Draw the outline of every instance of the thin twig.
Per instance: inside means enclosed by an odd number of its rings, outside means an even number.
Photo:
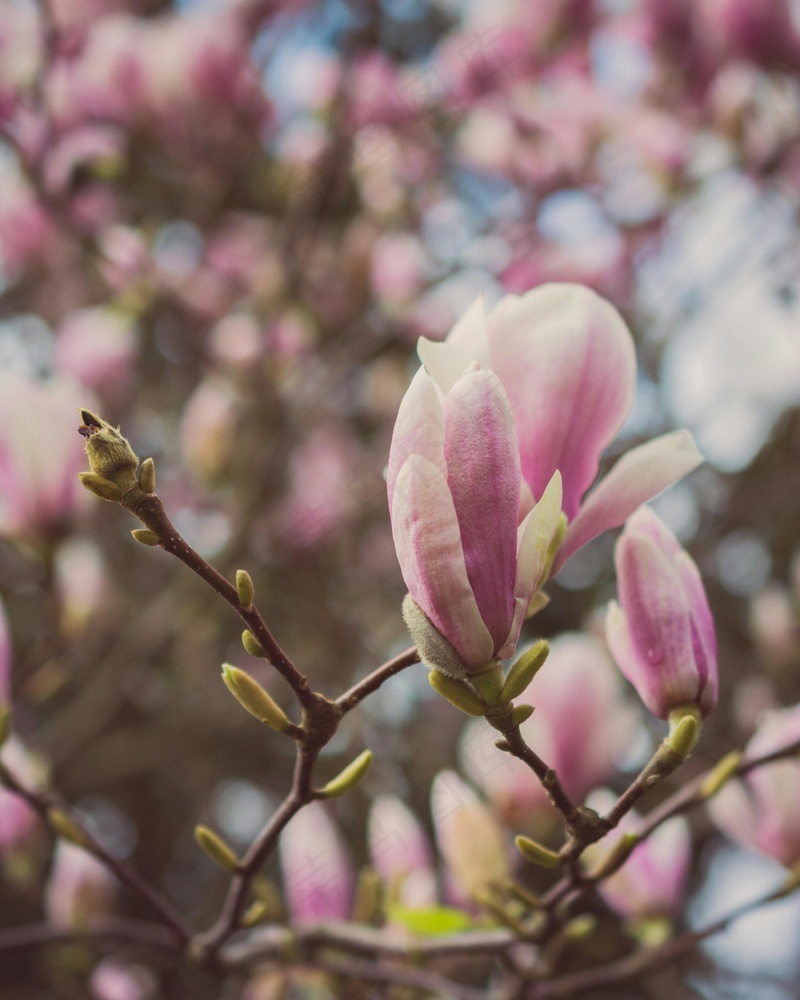
[[[379,667],[335,700],[335,703],[344,714],[357,705],[366,697],[380,688],[385,681],[408,667],[420,662],[420,658],[416,647],[411,647]]]

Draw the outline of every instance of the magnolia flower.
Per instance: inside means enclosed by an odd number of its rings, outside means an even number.
[[[425,661],[455,675],[479,670],[493,659],[512,656],[527,610],[544,571],[548,550],[558,524],[561,496],[560,478],[556,472],[535,508],[522,493],[519,454],[509,402],[497,376],[457,357],[438,360],[433,377],[423,368],[417,372],[401,404],[393,436],[388,467],[388,493],[395,547],[410,597],[403,610]],[[429,653],[430,643],[443,648]]]
[[[796,757],[777,761],[751,770],[741,779],[729,781],[708,804],[710,814],[717,826],[737,843],[772,857],[788,868],[800,860],[800,768]],[[745,761],[767,754],[800,739],[800,704],[793,707],[765,713],[744,754]]]
[[[442,771],[435,777],[431,791],[431,809],[438,848],[445,862],[448,885],[457,902],[471,902],[476,895],[507,878],[510,873],[507,850],[501,830],[490,809],[458,775],[451,771]]]
[[[634,848],[622,867],[599,883],[597,888],[610,907],[626,919],[639,920],[674,917],[683,903],[691,864],[691,837],[688,823],[683,816],[675,816],[660,825]],[[640,820],[634,810],[623,817],[618,826],[601,840],[587,848],[581,857],[591,868],[608,855],[624,833],[636,832]],[[589,797],[586,805],[602,814],[610,811],[617,797],[607,789],[599,789]]]
[[[428,839],[419,822],[404,803],[396,795],[380,795],[374,802],[369,815],[368,834],[371,862],[391,893],[404,905],[410,907],[425,907],[435,905],[437,900],[435,872],[433,868],[432,854]]]
[[[615,557],[620,605],[611,601],[606,622],[607,641],[621,671],[633,685],[649,710],[659,718],[666,719],[673,710],[694,706],[706,717],[716,705],[718,684],[716,635],[709,605],[697,567],[672,534],[652,510],[643,506],[630,518],[616,545]]]
[[[352,866],[331,819],[322,804],[316,802],[306,806],[292,818],[280,840],[279,854],[287,903],[293,919],[299,923],[327,919],[346,919],[350,916],[354,880]]]
[[[687,431],[669,433],[630,450],[583,500],[597,473],[600,456],[620,430],[632,406],[635,380],[635,357],[633,339],[617,309],[591,290],[579,285],[554,283],[537,287],[521,297],[507,296],[490,312],[479,298],[455,325],[441,345],[422,339],[418,351],[431,377],[439,383],[460,359],[461,371],[474,359],[482,369],[495,371],[507,394],[519,443],[522,476],[534,499],[541,498],[556,469],[560,471],[563,483],[563,510],[568,520],[567,532],[553,563],[553,573],[579,548],[607,529],[621,525],[634,510],[695,468],[703,460]]]
[[[63,929],[75,929],[82,928],[107,916],[111,910],[116,889],[116,882],[106,867],[95,857],[82,848],[61,839],[57,845],[45,892],[45,910],[50,924]]]
[[[0,511],[0,534],[33,536],[57,524],[74,510],[84,495],[76,474],[84,463],[81,440],[68,416],[75,412],[76,400],[85,396],[71,380],[59,378],[41,382],[21,375],[8,375],[0,381]]]
[[[522,724],[521,731],[528,745],[555,770],[564,788],[574,800],[581,802],[590,791],[611,778],[620,762],[637,746],[640,736],[640,718],[635,706],[624,697],[623,684],[601,640],[581,633],[564,633],[552,641],[548,659],[516,703],[536,706],[533,716]],[[511,828],[535,829],[555,813],[539,781],[524,763],[495,747],[496,734],[481,718],[466,724],[460,741],[459,754],[460,764]]]

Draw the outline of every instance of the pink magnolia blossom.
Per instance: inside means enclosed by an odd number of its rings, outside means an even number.
[[[39,821],[38,815],[26,801],[0,786],[0,857],[10,854],[23,846],[35,829]],[[31,788],[37,787],[41,780],[41,765],[26,747],[12,734],[0,750],[0,760],[22,783]]]
[[[115,880],[108,870],[99,860],[82,848],[65,841],[58,841],[45,892],[45,909],[49,922],[53,925],[67,930],[81,928],[107,916],[112,908],[116,887]]]
[[[501,830],[490,809],[466,783],[454,771],[442,771],[435,777],[431,791],[431,809],[437,844],[445,863],[448,887],[456,902],[468,903],[480,892],[506,879],[510,873],[507,847]]]
[[[374,802],[369,816],[368,835],[370,854],[373,866],[385,883],[389,891],[405,905],[411,907],[423,907],[435,905],[437,900],[436,881],[431,849],[428,839],[419,822],[404,803],[397,796],[386,794],[378,797]]]
[[[718,687],[717,648],[714,624],[699,572],[695,564],[655,513],[643,506],[630,518],[616,545],[615,558],[620,604],[610,603],[606,622],[606,633],[609,646],[622,672],[633,685],[646,705],[657,717],[666,719],[673,710],[695,705],[705,717],[716,705]]]
[[[553,563],[553,573],[579,548],[605,530],[620,525],[637,508],[695,468],[702,459],[688,431],[671,432],[628,451],[584,499],[597,474],[600,456],[617,434],[632,407],[635,378],[634,342],[621,316],[612,305],[587,288],[578,285],[553,283],[540,286],[520,297],[508,295],[489,313],[482,298],[476,301],[452,329],[443,345],[422,339],[419,356],[435,380],[445,364],[452,368],[454,351],[461,357],[463,369],[471,359],[497,374],[507,394],[519,443],[522,475],[535,500],[539,498],[556,470],[560,471],[563,483],[563,510],[569,522],[566,535]]]
[[[723,832],[740,845],[768,855],[787,867],[793,866],[800,858],[800,766],[795,756],[751,770],[742,778],[728,782],[707,805],[712,818]],[[745,761],[767,754],[800,739],[800,704],[792,707],[765,713],[745,752]]]
[[[691,836],[688,823],[682,816],[674,816],[659,826],[636,846],[622,867],[598,884],[598,890],[609,905],[619,914],[628,920],[640,920],[675,917],[684,901],[691,862]],[[601,840],[586,850],[582,857],[592,867],[609,853],[624,833],[635,832],[641,823],[637,814],[632,810],[624,816],[619,825]],[[588,798],[587,805],[601,813],[609,812],[617,798],[608,789],[601,789]]]
[[[520,524],[519,511],[526,498],[522,495],[518,447],[508,398],[497,376],[468,360],[462,365],[459,351],[452,357],[437,356],[433,373],[419,369],[401,405],[394,431],[388,466],[388,494],[394,539],[400,565],[411,599],[455,651],[454,659],[464,666],[450,665],[449,672],[477,671],[495,657],[506,658],[513,654],[525,615],[544,570],[548,548],[557,527],[561,497],[560,480],[556,472],[537,506],[526,505],[526,515]]]
[[[526,742],[554,769],[569,795],[580,803],[593,788],[609,780],[639,738],[640,712],[624,697],[623,684],[601,640],[582,633],[564,633],[552,641],[549,657],[532,682],[516,702],[535,705],[535,714],[520,727]],[[495,747],[495,732],[482,719],[468,722],[460,741],[459,758],[463,769],[485,794],[510,827],[531,829],[540,826],[553,812],[542,786],[526,765]]]
[[[354,887],[353,869],[336,829],[322,803],[314,802],[302,809],[290,822],[280,840],[279,854],[286,900],[293,919],[299,923],[330,919],[346,919],[350,916]]]
[[[55,362],[60,371],[77,379],[85,386],[99,389],[111,394],[129,378],[135,360],[137,347],[137,333],[135,323],[131,317],[111,308],[97,306],[77,310],[64,317],[57,327]]]
[[[0,380],[0,534],[31,536],[49,529],[71,514],[86,495],[76,475],[85,465],[82,440],[76,432],[77,423],[71,418],[80,402],[87,405],[86,392],[65,377],[41,381],[20,375],[9,375]]]

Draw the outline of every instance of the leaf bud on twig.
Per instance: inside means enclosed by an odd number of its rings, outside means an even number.
[[[255,593],[252,579],[247,571],[243,569],[239,569],[236,573],[236,585],[240,603],[243,609],[250,609],[253,605]]]
[[[322,796],[328,798],[337,798],[351,790],[361,780],[371,764],[373,757],[371,750],[365,750],[346,767],[340,774],[325,785],[320,791]]]
[[[239,861],[236,855],[220,836],[204,825],[197,825],[194,831],[195,838],[198,844],[207,856],[222,868],[231,874],[237,873],[239,869]]]

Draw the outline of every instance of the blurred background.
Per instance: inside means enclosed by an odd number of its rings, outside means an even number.
[[[253,575],[260,609],[279,641],[317,688],[332,697],[409,644],[399,611],[404,589],[392,546],[383,479],[394,415],[416,365],[416,336],[443,337],[465,306],[552,280],[584,282],[612,300],[632,326],[640,369],[635,409],[606,460],[666,429],[688,427],[708,462],[654,504],[702,568],[719,634],[722,700],[688,769],[694,774],[749,738],[760,712],[800,699],[800,219],[800,5],[792,0],[457,0],[162,2],[154,0],[0,0],[0,593],[10,628],[10,691],[16,732],[32,757],[107,843],[162,888],[198,927],[214,919],[227,881],[193,845],[194,823],[208,822],[239,849],[248,843],[290,785],[291,746],[244,715],[219,680],[223,660],[251,670],[288,709],[287,691],[241,649],[237,618],[176,560],[132,541],[130,516],[80,490],[75,473],[85,468],[76,407],[87,406],[121,427],[139,455],[155,457],[159,494],[184,537],[229,578],[241,566]],[[367,781],[337,805],[336,821],[356,865],[365,863],[364,832],[369,800],[383,790],[401,796],[430,831],[429,790],[434,774],[456,764],[462,717],[431,692],[421,666],[399,675],[354,713],[326,751],[322,774],[331,777],[366,745],[377,754]],[[740,942],[684,969],[669,996],[744,996],[768,969],[775,1000],[796,996],[797,945],[763,958],[753,942],[776,934],[760,929]],[[551,605],[527,626],[530,638],[597,626],[599,611],[615,593],[611,536],[603,536],[573,559],[550,588]],[[49,835],[36,827],[23,838],[1,837],[0,925],[39,920],[51,856]],[[67,962],[35,953],[4,962],[0,998],[85,996],[86,955]],[[699,816],[690,886],[696,913],[714,909],[713,880],[745,883],[749,865]],[[150,996],[215,996],[215,986],[165,965]],[[139,903],[124,897],[118,909],[142,916]],[[625,771],[606,777],[621,789]]]

